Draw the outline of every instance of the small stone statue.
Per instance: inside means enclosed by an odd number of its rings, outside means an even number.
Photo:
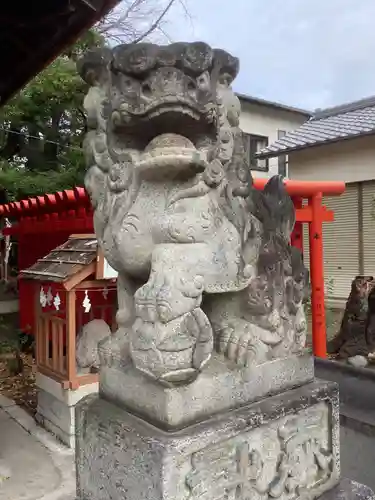
[[[132,362],[138,370],[166,385],[186,384],[193,381],[209,361],[214,348],[230,363],[244,369],[274,359],[301,352],[305,347],[306,325],[303,302],[308,284],[308,275],[299,251],[289,244],[295,220],[294,207],[280,177],[272,177],[262,193],[254,189],[242,131],[239,127],[240,103],[230,86],[239,69],[238,59],[223,51],[199,42],[160,46],[148,43],[120,45],[112,49],[100,49],[86,54],[78,65],[81,76],[91,87],[85,99],[89,130],[84,144],[89,167],[85,182],[95,211],[94,222],[98,240],[110,265],[118,271],[118,331],[101,347],[123,363]]]
[[[98,370],[100,366],[99,352],[98,351],[99,343],[112,334],[111,331],[107,323],[101,319],[94,319],[82,326],[82,329],[77,336],[76,347],[76,362],[79,369],[89,369]]]
[[[357,276],[353,281],[351,287],[351,291],[347,301],[339,332],[327,345],[327,349],[328,353],[334,355],[339,359],[344,359],[355,366],[367,366],[367,355],[372,360],[372,354],[375,349],[375,297],[374,293],[375,285],[375,279],[371,276]]]

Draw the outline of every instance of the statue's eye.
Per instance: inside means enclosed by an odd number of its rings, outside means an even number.
[[[206,71],[200,75],[197,79],[196,81],[197,83],[197,87],[202,90],[209,90],[210,86],[210,76],[208,72],[209,71]]]
[[[121,81],[121,90],[124,92],[132,93],[133,92],[137,92],[139,89],[140,84],[137,80],[132,78],[128,76],[125,76]]]

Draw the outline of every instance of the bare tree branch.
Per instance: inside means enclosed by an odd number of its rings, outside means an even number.
[[[185,15],[190,18],[184,0],[122,0],[120,3],[111,13],[98,23],[97,28],[98,32],[107,38],[110,42],[121,43],[137,43],[146,39],[153,39],[157,38],[170,39],[165,28],[168,15],[176,5],[181,6]]]
[[[172,39],[166,31],[160,26],[158,26],[157,30],[159,31],[168,42],[168,43],[172,43],[173,41]]]
[[[176,0],[170,0],[167,5],[161,13],[157,18],[151,25],[146,32],[135,40],[134,43],[138,43],[144,39],[157,29],[157,28],[160,24],[162,20],[170,9],[175,1]]]
[[[189,20],[192,26],[193,24],[193,19],[190,13],[184,0],[179,0],[179,3],[183,10],[184,14]]]

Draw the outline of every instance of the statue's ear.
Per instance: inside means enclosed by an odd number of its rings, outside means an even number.
[[[228,82],[229,86],[236,77],[239,71],[239,59],[233,56],[227,52],[221,49],[214,49],[213,56],[213,67],[218,69],[219,73],[218,77],[225,75],[230,78]]]
[[[77,62],[77,70],[83,80],[90,85],[95,85],[102,82],[105,78],[108,72],[109,65],[112,60],[112,51],[108,48],[97,48],[87,51]]]

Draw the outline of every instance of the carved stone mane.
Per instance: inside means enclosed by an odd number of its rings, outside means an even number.
[[[122,45],[87,53],[78,66],[81,75],[91,87],[85,99],[89,130],[85,143],[88,166],[86,185],[95,210],[94,223],[99,242],[109,262],[118,272],[118,332],[102,348],[103,362],[115,353],[122,363],[132,362],[138,370],[165,384],[190,383],[207,364],[214,350],[227,360],[243,368],[302,351],[305,343],[306,323],[302,304],[308,281],[308,275],[298,251],[289,245],[295,219],[294,208],[280,177],[271,178],[262,193],[254,190],[242,133],[239,127],[240,103],[230,86],[239,69],[238,59],[225,52],[198,42],[159,46],[151,44]]]

